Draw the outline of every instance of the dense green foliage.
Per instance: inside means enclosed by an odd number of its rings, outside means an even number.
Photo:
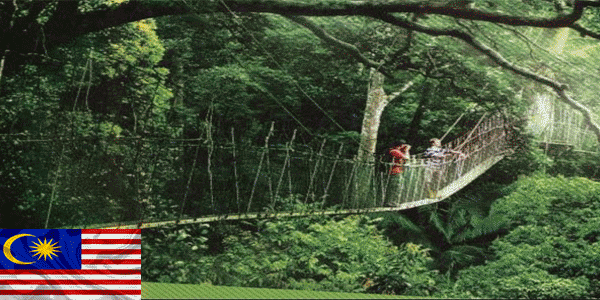
[[[457,282],[453,286],[453,294],[462,297],[519,298],[542,298],[565,299],[599,297],[597,274],[600,267],[597,260],[599,248],[597,218],[600,207],[600,184],[583,178],[568,178],[537,175],[529,178],[523,178],[506,190],[507,196],[495,202],[490,214],[504,217],[511,232],[490,244],[496,258],[487,261],[485,265],[474,267],[460,271]]]
[[[47,228],[145,220],[165,220],[242,212],[317,211],[326,203],[338,208],[353,191],[346,180],[355,170],[350,162],[357,152],[372,68],[335,43],[325,42],[311,31],[285,17],[274,14],[245,13],[176,15],[138,21],[56,41],[50,39],[52,22],[67,22],[73,11],[90,12],[127,3],[123,1],[0,1],[1,37],[19,27],[26,43],[0,41],[0,225],[4,228]],[[383,110],[375,155],[385,161],[389,144],[404,140],[412,145],[412,154],[422,153],[431,137],[446,135],[445,142],[471,130],[483,115],[499,113],[509,120],[511,154],[455,196],[441,203],[399,212],[347,217],[312,217],[163,227],[145,230],[142,239],[142,280],[157,282],[395,294],[419,296],[509,298],[571,298],[600,297],[599,269],[600,199],[600,156],[576,151],[566,145],[546,145],[541,149],[531,127],[542,130],[547,119],[528,123],[527,114],[535,101],[552,93],[545,87],[505,72],[488,57],[449,37],[433,37],[360,16],[309,18],[329,34],[355,48],[387,73],[384,89],[389,96],[409,83],[413,85]],[[598,111],[598,77],[592,63],[600,51],[596,42],[563,29],[511,28],[491,23],[470,23],[438,15],[420,19],[422,26],[466,30],[511,61],[544,76],[570,84],[569,92],[594,112]],[[492,11],[517,10],[525,16],[549,17],[557,12],[556,1],[533,0],[529,1],[474,1],[475,7]],[[579,23],[596,30],[599,13],[587,13]],[[155,7],[177,6],[178,1],[154,1]],[[325,161],[316,155],[322,144]]]
[[[208,228],[208,224],[203,224],[196,226],[188,226],[183,228],[167,227],[160,230],[145,230],[142,236],[142,266],[143,264],[142,275],[145,281],[189,283],[195,282],[208,276],[210,269],[206,267],[208,262],[206,257]]]
[[[410,214],[405,217],[388,215],[375,219],[353,217],[337,220],[325,218],[292,219],[285,221],[264,221],[242,227],[231,225],[214,231],[225,234],[216,254],[207,243],[208,227],[197,228],[165,229],[144,236],[144,251],[149,251],[144,277],[151,281],[193,283],[205,282],[220,285],[304,289],[328,291],[366,292],[454,297],[527,298],[577,298],[596,297],[598,292],[597,271],[598,240],[597,215],[600,185],[587,179],[556,177],[539,174],[523,178],[501,191],[505,195],[494,202],[487,218],[476,217],[483,211],[473,202],[452,204],[445,226],[440,211],[421,209],[416,224],[410,221]],[[394,246],[385,240],[374,224],[390,230],[387,234],[400,246]],[[159,252],[156,247],[163,244],[172,245]],[[431,225],[420,224],[427,219]],[[408,241],[417,241],[425,247]]]
[[[150,281],[193,283],[206,282],[218,285],[296,289],[348,292],[373,292],[391,294],[430,295],[435,289],[436,272],[429,268],[431,260],[427,250],[410,243],[395,247],[372,225],[378,221],[360,217],[349,217],[338,221],[314,218],[272,222],[260,222],[254,231],[240,230],[237,226],[229,228],[222,245],[223,252],[212,256],[201,256],[206,238],[197,238],[196,233],[207,234],[207,231],[192,231],[182,229],[166,236],[150,234],[144,237],[144,250],[150,253],[144,268],[144,279]],[[155,247],[163,243],[172,245],[173,241],[186,247],[171,247],[157,251]]]
[[[167,125],[167,114],[170,109],[171,92],[164,84],[168,70],[158,66],[165,50],[155,31],[155,21],[146,20],[92,34],[68,47],[59,47],[51,53],[57,63],[41,67],[27,64],[20,75],[7,78],[3,86],[3,108],[6,112],[1,124],[4,134],[22,136],[24,140],[35,140],[21,143],[16,140],[4,140],[5,156],[17,155],[12,163],[3,164],[2,176],[6,178],[7,195],[22,193],[3,200],[6,205],[12,202],[14,212],[36,220],[28,226],[43,227],[50,209],[49,226],[59,226],[71,223],[99,223],[140,216],[140,200],[150,185],[161,184],[157,179],[169,175],[171,166],[164,166],[153,179],[148,176],[152,171],[147,169],[151,161],[139,153],[151,150],[124,138],[155,136],[175,137],[181,133],[181,126]],[[155,146],[152,151],[168,160],[169,153]]]

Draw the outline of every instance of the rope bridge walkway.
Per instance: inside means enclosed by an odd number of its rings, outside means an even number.
[[[274,147],[268,143],[273,131],[273,127],[265,139],[265,146],[259,151],[244,154],[241,148],[229,147],[204,149],[207,168],[203,175],[206,185],[193,187],[193,196],[186,191],[178,208],[182,213],[180,218],[169,220],[150,218],[146,220],[95,225],[77,226],[73,228],[148,228],[179,224],[190,224],[217,221],[316,215],[336,215],[403,210],[442,201],[466,186],[503,158],[509,151],[507,125],[502,117],[495,116],[480,120],[476,127],[461,137],[445,145],[444,148],[458,150],[467,155],[463,158],[445,157],[437,169],[433,169],[428,158],[413,158],[404,165],[404,172],[400,175],[390,175],[391,163],[379,162],[360,162],[342,157],[343,145],[338,148],[335,156],[324,155],[325,140],[321,143],[319,152],[301,151],[293,146],[294,137],[283,147]],[[253,167],[253,178],[242,178],[240,170]],[[388,193],[392,184],[400,184],[394,195]],[[245,166],[248,156],[252,156],[254,164]],[[392,198],[397,204],[391,207],[385,205]],[[229,164],[225,161],[229,155]]]
[[[572,109],[564,103],[556,100],[555,97],[545,94],[541,94],[536,96],[535,102],[530,113],[529,124],[529,129],[539,138],[542,145],[558,145],[569,146],[575,151],[597,153],[599,150],[597,140],[593,133],[585,123],[583,116],[578,112]]]
[[[90,147],[90,143],[66,145],[69,141],[48,141],[61,156],[57,158],[58,171],[54,174],[51,199],[46,222],[59,218],[54,227],[71,228],[149,228],[180,224],[189,224],[228,220],[352,214],[403,210],[438,202],[446,199],[466,186],[512,152],[510,138],[511,127],[502,116],[497,115],[481,119],[476,126],[462,136],[444,145],[444,149],[453,149],[465,153],[465,157],[449,156],[434,167],[429,159],[414,154],[405,164],[403,173],[390,176],[391,163],[379,161],[364,162],[353,159],[356,150],[345,149],[343,144],[333,144],[325,140],[311,147],[294,144],[296,134],[287,142],[273,142],[273,125],[265,138],[263,147],[240,146],[231,128],[231,140],[224,146],[215,146],[210,127],[203,138],[174,140],[122,138],[113,145],[102,143]],[[597,151],[598,147],[582,126],[564,122],[580,122],[572,115],[549,109],[543,98],[536,106],[530,119],[530,129],[548,143],[565,142],[580,150]],[[76,156],[79,148],[100,152],[114,172],[112,182],[96,174],[87,174],[84,165],[90,168],[90,160]],[[90,206],[79,209],[75,215],[62,210],[58,202],[52,206],[58,196],[69,199],[87,199],[94,205],[102,205],[100,209]],[[122,198],[95,199],[91,190],[104,181],[105,192]],[[131,158],[124,157],[122,149],[129,149]],[[63,170],[67,164],[76,172]],[[101,223],[108,219],[113,223]],[[96,190],[96,195],[104,192]],[[128,148],[122,147],[131,142]]]

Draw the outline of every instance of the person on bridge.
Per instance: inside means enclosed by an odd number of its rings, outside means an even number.
[[[424,157],[428,158],[426,167],[425,186],[430,198],[437,198],[437,191],[440,187],[441,180],[445,170],[445,166],[444,161],[447,156],[458,155],[460,160],[466,157],[464,153],[450,149],[443,149],[441,146],[441,140],[433,137],[430,141],[430,147],[424,152]]]
[[[404,181],[405,181],[402,174],[404,173],[404,166],[407,160],[410,159],[410,150],[411,146],[407,144],[400,144],[395,147],[390,149],[389,152],[392,157],[392,166],[389,172],[389,176],[391,176],[386,193],[386,199],[387,197],[386,206],[398,206],[399,204],[397,200],[402,187]]]

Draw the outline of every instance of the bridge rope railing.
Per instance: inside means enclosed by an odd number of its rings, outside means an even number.
[[[510,150],[506,143],[509,125],[500,115],[486,117],[478,126],[442,147],[461,151],[468,155],[465,159],[447,158],[433,181],[428,159],[417,154],[406,164],[400,189],[395,193],[398,206],[386,207],[390,192],[390,182],[397,179],[389,174],[390,162],[359,163],[352,158],[356,151],[352,146],[323,139],[299,142],[276,135],[264,143],[236,141],[232,130],[230,139],[215,135],[215,142],[210,144],[205,135],[195,138],[181,138],[154,136],[66,135],[46,136],[18,133],[0,136],[0,143],[7,153],[22,153],[14,170],[31,176],[23,176],[24,203],[42,215],[49,227],[94,228],[121,226],[153,227],[157,224],[178,224],[224,220],[321,214],[338,214],[401,210],[443,200],[488,169]],[[575,149],[598,153],[598,145],[591,132],[585,128],[579,115],[567,107],[544,105],[533,112],[542,116],[537,132],[541,142],[572,145]],[[364,179],[369,190],[364,201],[357,201],[357,183]],[[368,176],[357,178],[366,167]],[[265,159],[261,168],[257,168],[261,156]]]
[[[579,127],[573,125],[573,123],[567,121],[565,122],[554,122],[545,127],[539,136],[540,142],[547,145],[563,145],[571,147],[575,151],[598,153],[600,149],[597,145],[597,138],[589,128],[583,125]]]
[[[448,157],[443,160],[438,170],[433,170],[428,158],[415,158],[406,163],[400,188],[394,195],[396,206],[387,207],[386,203],[390,198],[390,183],[400,178],[389,173],[390,163],[366,163],[370,173],[367,185],[369,189],[367,206],[358,206],[354,199],[358,171],[364,163],[341,157],[343,145],[340,145],[336,156],[325,155],[322,150],[327,141],[322,142],[319,152],[313,151],[306,158],[307,153],[294,153],[291,140],[287,145],[285,156],[280,152],[271,157],[269,166],[256,167],[256,176],[247,179],[243,182],[239,177],[230,179],[229,184],[219,184],[215,182],[215,186],[226,187],[227,191],[204,191],[205,198],[211,192],[217,204],[211,207],[205,199],[188,200],[191,204],[190,210],[184,209],[187,213],[178,218],[164,219],[151,219],[105,224],[91,224],[84,227],[107,228],[148,228],[179,224],[188,224],[227,220],[235,220],[261,218],[273,218],[315,215],[334,215],[401,210],[442,201],[467,185],[500,160],[508,152],[506,124],[503,116],[492,116],[487,118],[471,131],[445,145],[444,148],[459,150],[465,154],[465,158]],[[235,169],[242,169],[246,167],[239,148],[236,148]],[[272,153],[267,143],[262,151],[254,151],[254,157],[264,157],[261,153]],[[244,192],[243,185],[251,186],[254,194],[247,187]],[[218,177],[219,172],[211,170]],[[234,170],[229,170],[233,178]]]
[[[486,161],[503,155],[508,150],[506,141],[507,137],[506,126],[504,119],[500,116],[492,116],[475,128],[470,134],[466,134],[445,145],[444,148],[462,152],[465,156],[464,158],[453,156],[447,156],[438,170],[432,170],[430,159],[424,158],[416,159],[410,163],[406,182],[406,186],[415,181],[414,187],[403,188],[400,192],[399,198],[406,202],[413,202],[429,198],[427,187],[427,183],[430,182],[431,190],[436,191],[437,197],[446,199],[449,195],[440,192],[455,183],[471,171],[486,164]]]
[[[568,146],[575,151],[599,153],[600,149],[597,138],[586,123],[582,115],[557,99],[548,95],[538,95],[532,108],[529,114],[529,128],[543,145],[561,145]]]
[[[317,214],[334,215],[401,210],[442,201],[466,186],[512,151],[507,143],[511,130],[506,129],[511,125],[499,114],[485,119],[468,133],[444,145],[443,148],[458,150],[466,154],[466,158],[446,157],[437,172],[432,170],[429,160],[421,155],[415,155],[405,165],[400,189],[390,194],[390,183],[399,179],[388,172],[391,166],[391,162],[358,162],[343,153],[344,144],[332,145],[325,140],[314,144],[315,148],[308,148],[304,145],[294,145],[294,137],[287,142],[271,144],[266,142],[264,147],[252,148],[236,147],[235,140],[229,145],[214,146],[215,155],[204,155],[200,160],[209,160],[202,168],[211,168],[209,174],[215,174],[215,188],[208,190],[208,184],[196,188],[186,207],[170,202],[179,211],[186,211],[176,219],[165,214],[146,214],[138,220],[125,220],[99,224],[75,225],[70,228],[148,228],[164,226],[171,224],[188,224],[227,220],[308,216]],[[551,119],[556,128],[551,131],[547,128],[539,134],[543,139],[553,132],[552,142],[559,141],[562,134],[564,143],[571,144],[587,140],[584,131],[575,131],[580,126],[577,117],[563,112],[553,112]],[[367,205],[359,206],[355,199],[358,170],[366,166],[369,170],[368,183],[369,191]],[[179,140],[180,146],[172,150],[177,157],[205,144],[199,139]],[[386,207],[390,195],[394,195],[396,206]],[[264,157],[265,165],[257,168],[258,157]],[[200,176],[194,180],[200,183],[210,178]],[[598,147],[591,138],[591,149]],[[208,201],[208,195],[214,196],[214,201]],[[323,151],[324,147],[336,151]],[[209,152],[205,149],[199,152]]]

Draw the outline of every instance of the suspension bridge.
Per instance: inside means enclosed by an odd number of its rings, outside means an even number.
[[[535,99],[530,115],[529,128],[539,139],[543,146],[558,145],[567,146],[575,151],[596,153],[598,150],[598,144],[597,140],[590,129],[585,123],[583,116],[569,107],[565,104],[557,101],[547,94],[539,94]]]
[[[510,122],[498,114],[484,119],[462,136],[444,145],[443,148],[458,150],[466,155],[461,158],[447,156],[437,170],[432,170],[429,159],[416,155],[406,162],[402,176],[389,175],[390,161],[359,161],[344,152],[344,145],[334,145],[326,140],[310,149],[293,143],[295,135],[283,145],[268,142],[273,138],[273,126],[265,137],[263,148],[239,146],[231,129],[231,142],[217,146],[209,131],[204,138],[181,140],[170,139],[161,145],[141,139],[120,139],[112,145],[91,145],[95,152],[98,147],[110,166],[113,179],[104,180],[105,189],[121,199],[97,199],[78,182],[96,189],[85,171],[61,174],[61,166],[67,165],[84,170],[90,162],[67,157],[78,157],[75,148],[86,148],[89,153],[90,144],[83,147],[71,143],[66,149],[64,143],[53,148],[59,154],[45,225],[61,207],[51,207],[55,198],[89,199],[90,203],[100,203],[106,205],[96,212],[103,215],[99,219],[115,216],[112,223],[100,223],[80,215],[73,215],[68,222],[60,222],[53,227],[76,228],[149,228],[180,224],[190,224],[245,219],[296,217],[315,215],[340,215],[403,210],[443,201],[468,185],[512,152]],[[536,137],[541,146],[564,145],[575,151],[599,153],[598,142],[579,113],[558,102],[554,96],[539,94],[535,99],[529,118],[528,128]],[[181,166],[177,170],[161,165],[153,166],[158,154],[149,149],[159,147],[167,149],[159,152]],[[125,158],[120,147],[129,142],[128,148],[137,150]],[[58,188],[60,180],[75,183],[71,186]],[[126,206],[122,211],[115,210],[117,201]],[[390,187],[396,182],[400,186],[392,192]],[[168,172],[176,175],[179,179],[169,179]],[[385,205],[390,200],[398,204],[392,207]],[[177,188],[169,190],[172,180],[178,181],[171,184]],[[239,22],[239,27],[249,31]]]
[[[443,201],[472,182],[513,151],[510,143],[511,125],[501,114],[482,118],[476,126],[458,138],[443,145],[443,148],[457,150],[464,153],[464,157],[447,156],[435,172],[425,157],[416,154],[406,163],[402,175],[390,175],[390,163],[381,161],[365,162],[343,157],[343,144],[335,151],[324,152],[327,141],[323,140],[317,151],[294,145],[294,136],[285,144],[273,145],[268,142],[273,133],[273,125],[264,140],[264,147],[248,149],[237,147],[232,129],[232,141],[228,147],[215,147],[210,135],[203,139],[199,139],[185,191],[177,191],[182,199],[179,203],[171,202],[179,213],[179,218],[161,219],[159,214],[149,215],[141,212],[135,220],[120,220],[107,224],[72,225],[64,228],[149,228],[180,224],[190,224],[229,220],[294,217],[314,215],[341,215],[403,210]],[[598,152],[598,147],[593,134],[589,132],[575,113],[567,113],[548,99],[538,99],[531,112],[529,127],[539,138],[540,142],[547,144],[569,144],[577,151]],[[142,185],[140,189],[147,192],[146,199],[138,200],[139,210],[152,205],[152,186]],[[192,174],[198,165],[198,156],[204,161],[200,173]],[[202,185],[190,187],[191,178],[201,178]],[[399,182],[400,186],[393,195],[389,193],[391,184]],[[385,204],[391,199],[397,204],[391,207]],[[153,209],[159,211],[166,207]]]

